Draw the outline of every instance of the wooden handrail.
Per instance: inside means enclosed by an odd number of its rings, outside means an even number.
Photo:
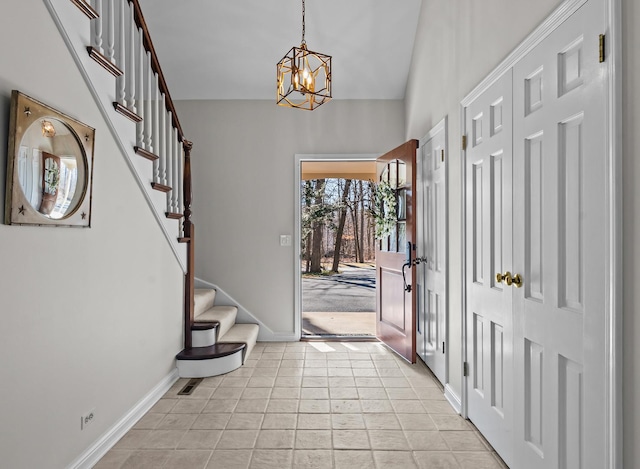
[[[145,48],[151,55],[151,63],[153,71],[158,74],[159,87],[161,92],[165,94],[166,100],[166,109],[172,113],[173,126],[178,130],[178,136],[180,141],[183,141],[184,136],[173,101],[171,97],[154,47],[151,38],[149,31],[138,0],[128,0],[131,5],[132,3],[134,10],[134,15],[135,21],[139,28],[141,28],[143,33],[143,41]]]
[[[192,332],[191,328],[194,322],[194,287],[195,247],[194,242],[195,230],[191,218],[192,213],[191,208],[192,201],[191,172],[191,156],[192,142],[183,139],[184,156],[183,185],[184,209],[184,219],[183,224],[184,232],[184,236],[189,240],[187,246],[187,271],[185,275],[185,293],[184,316],[184,325],[185,349],[190,349],[192,346]]]

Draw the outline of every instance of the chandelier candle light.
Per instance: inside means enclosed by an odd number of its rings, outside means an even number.
[[[302,39],[300,47],[293,47],[282,59],[277,65],[277,104],[283,106],[309,110],[313,110],[331,99],[331,56],[307,50],[305,38],[305,0],[302,0]]]

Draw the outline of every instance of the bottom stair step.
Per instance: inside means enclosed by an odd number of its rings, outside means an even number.
[[[199,378],[220,375],[234,370],[243,365],[243,353],[246,348],[246,344],[237,342],[226,342],[204,347],[196,347],[189,349],[185,349],[176,355],[176,361],[180,377],[191,378]]]
[[[216,343],[216,339],[219,323],[214,321],[215,322],[207,322],[195,323],[191,326],[192,340],[192,347],[205,347],[210,346]]]
[[[243,356],[243,363],[247,360],[256,343],[259,331],[259,326],[256,324],[236,324],[231,327],[231,329],[220,338],[219,338],[217,343],[221,344],[224,343],[237,343],[241,342],[246,344],[246,349]]]

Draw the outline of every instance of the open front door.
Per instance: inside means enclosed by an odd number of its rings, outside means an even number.
[[[392,223],[388,234],[378,241],[376,249],[376,295],[377,317],[377,337],[383,342],[411,363],[416,363],[416,289],[413,283],[415,276],[415,254],[416,230],[415,218],[416,214],[416,153],[418,146],[418,140],[411,140],[378,158],[377,163],[378,180],[394,195],[395,205],[387,202],[382,210],[395,213],[395,227]]]

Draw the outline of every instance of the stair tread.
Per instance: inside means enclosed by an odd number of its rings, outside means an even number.
[[[213,306],[208,309],[195,317],[195,322],[223,322],[228,316],[234,316],[233,321],[235,324],[235,316],[237,312],[237,307],[233,306],[219,305],[217,306]]]
[[[206,322],[196,322],[192,325],[191,330],[195,331],[208,330],[213,329],[219,327],[219,322],[217,321],[210,321]]]
[[[135,153],[149,160],[154,161],[159,159],[159,156],[155,154],[150,152],[147,150],[143,148],[138,146],[134,146],[134,149]]]
[[[122,104],[118,102],[113,102],[114,109],[119,113],[125,117],[136,123],[143,121],[141,117],[130,109]]]
[[[227,333],[218,340],[218,343],[222,343],[243,342],[247,339],[251,339],[253,334],[256,333],[256,337],[260,327],[256,324],[235,324]]]
[[[110,73],[115,77],[123,76],[123,72],[97,49],[91,46],[87,46],[86,49],[90,57],[106,70]]]
[[[241,343],[227,342],[229,343],[217,343],[217,344],[205,347],[196,347],[189,349],[185,349],[176,355],[177,360],[205,360],[223,357],[236,353],[245,349],[247,344]]]
[[[259,330],[259,326],[256,324],[235,324],[230,330],[219,339],[217,343],[231,343],[242,342],[246,343],[246,349],[244,350],[243,363],[244,364],[251,353],[257,341]]]
[[[90,4],[87,0],[71,0],[89,19],[95,19],[99,17],[99,15],[96,11]]]
[[[155,182],[151,182],[151,187],[155,190],[166,193],[170,192],[172,189],[172,187],[167,185]]]
[[[235,323],[237,312],[237,308],[234,306],[212,306],[212,307],[195,317],[195,322],[207,322],[216,321],[220,323],[218,330],[218,337],[223,337],[232,328]]]

